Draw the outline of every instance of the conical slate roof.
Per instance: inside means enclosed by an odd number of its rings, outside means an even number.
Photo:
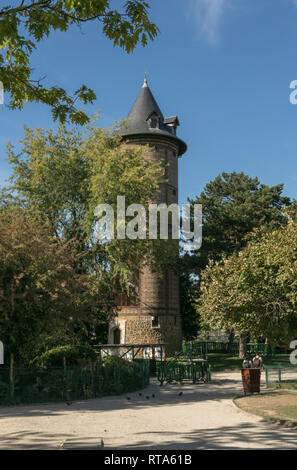
[[[129,123],[129,128],[135,130],[139,129],[144,130],[144,123],[147,126],[146,120],[152,112],[156,112],[160,117],[163,122],[164,118],[162,113],[147,84],[146,79],[131,109],[128,115],[127,119]]]
[[[176,141],[179,145],[179,155],[182,155],[186,151],[187,147],[185,143],[175,135],[173,127],[167,124],[167,122],[172,122],[175,118],[178,124],[178,118],[174,116],[169,119],[164,117],[150,89],[147,84],[146,78],[142,87],[128,115],[126,123],[127,127],[120,132],[123,137],[135,135],[154,135],[163,136]],[[158,127],[152,127],[150,120],[151,115],[153,118],[158,115]]]

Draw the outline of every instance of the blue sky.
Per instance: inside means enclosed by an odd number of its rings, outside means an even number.
[[[94,89],[98,100],[86,110],[94,115],[99,108],[101,113],[100,126],[111,126],[115,120],[126,116],[141,87],[145,70],[149,70],[149,85],[164,115],[178,114],[180,121],[179,136],[188,143],[188,152],[180,159],[179,178],[179,198],[181,202],[200,193],[205,184],[222,172],[242,171],[269,185],[284,183],[284,194],[297,199],[297,106],[289,102],[289,83],[297,78],[297,0],[150,0],[152,20],[160,27],[159,37],[145,48],[139,47],[130,55],[112,45],[100,32],[96,23],[83,26],[81,31],[75,27],[66,33],[55,33],[47,40],[40,44],[32,59],[37,78],[47,73],[46,83],[64,86],[70,93],[84,83]],[[5,108],[0,109],[0,185],[10,175],[10,169],[6,161],[6,145],[9,140],[14,144],[23,136],[23,123],[30,127],[55,128],[49,108],[44,105],[25,104],[22,111],[10,111]],[[125,2],[114,0],[113,5],[119,7]]]

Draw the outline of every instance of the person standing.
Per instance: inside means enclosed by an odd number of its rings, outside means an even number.
[[[264,369],[264,366],[263,361],[258,352],[256,352],[255,356],[252,361],[253,365],[254,368],[259,369]]]
[[[249,369],[253,367],[253,364],[249,357],[247,355],[243,361],[242,368],[245,369]]]

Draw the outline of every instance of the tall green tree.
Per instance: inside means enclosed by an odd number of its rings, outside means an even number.
[[[227,331],[233,328],[242,335],[250,334],[253,339],[261,338],[266,339],[272,344],[277,344],[287,347],[292,339],[296,338],[297,328],[297,223],[291,220],[287,225],[270,232],[257,231],[244,249],[216,263],[212,262],[203,272],[201,289],[203,294],[197,299],[197,307],[204,326],[213,329],[221,329]],[[244,347],[241,349],[241,358],[245,353]]]
[[[67,32],[70,27],[74,25],[80,27],[91,22],[96,22],[100,32],[113,42],[114,46],[119,46],[129,53],[134,50],[138,43],[145,47],[149,40],[153,40],[158,32],[157,26],[150,21],[148,14],[149,4],[143,0],[128,0],[120,3],[120,9],[113,9],[111,0],[20,0],[16,2],[1,2],[0,11],[0,78],[6,91],[10,93],[10,99],[9,106],[13,109],[21,109],[24,102],[41,102],[50,106],[54,120],[58,120],[63,123],[68,120],[78,124],[82,124],[88,122],[88,115],[77,107],[77,103],[92,103],[96,97],[95,93],[84,84],[71,95],[64,89],[56,85],[52,86],[45,85],[44,76],[44,71],[40,72],[41,76],[36,76],[30,63],[31,55],[37,47],[39,42],[44,40],[56,31]]]
[[[197,336],[198,332],[200,328],[200,318],[196,308],[196,304],[197,284],[199,282],[197,279],[193,279],[185,273],[181,273],[180,278],[180,306],[182,314],[182,324],[183,338],[188,341],[194,340]]]
[[[13,168],[11,180],[11,191],[17,194],[23,206],[34,212],[36,211],[51,225],[53,236],[66,240],[76,238],[80,252],[89,254],[82,261],[81,270],[96,271],[98,280],[107,280],[111,287],[115,284],[119,288],[128,292],[134,284],[146,256],[152,251],[153,243],[149,240],[116,239],[98,243],[94,236],[96,226],[95,209],[99,204],[109,204],[113,207],[115,216],[117,209],[117,196],[125,196],[127,205],[134,203],[143,204],[146,208],[154,196],[164,175],[161,163],[154,164],[145,159],[146,147],[131,148],[124,144],[115,129],[108,131],[89,124],[82,133],[75,128],[67,130],[61,125],[57,132],[26,129],[20,152],[16,152],[12,145],[8,146],[9,161]],[[164,251],[156,249],[155,259],[159,262],[165,255]]]
[[[202,204],[203,218],[203,243],[196,255],[198,268],[202,269],[207,265],[209,260],[219,260],[223,255],[228,256],[235,252],[239,252],[247,243],[247,235],[256,228],[265,226],[268,231],[288,222],[282,210],[291,203],[290,198],[282,196],[283,184],[279,184],[271,187],[260,183],[257,177],[253,178],[243,173],[231,173],[223,173],[207,184],[202,192],[195,200],[190,200],[191,204]]]
[[[247,243],[249,234],[255,229],[261,227],[268,231],[287,223],[287,218],[284,213],[285,208],[287,210],[291,203],[290,198],[282,196],[283,187],[282,183],[271,187],[260,183],[258,178],[253,178],[243,173],[223,173],[207,184],[199,196],[188,202],[192,204],[202,204],[203,222],[202,245],[200,249],[192,255],[187,254],[183,261],[183,276],[188,276],[188,282],[182,284],[183,296],[191,302],[193,286],[191,280],[193,274],[199,278],[203,269],[212,261],[220,260],[224,256],[229,256],[240,251]],[[199,284],[195,282],[198,296]]]

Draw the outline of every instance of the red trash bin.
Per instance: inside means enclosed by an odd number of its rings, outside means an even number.
[[[248,393],[260,393],[260,384],[261,370],[257,368],[253,368],[249,369],[241,369],[243,387],[245,395]]]

